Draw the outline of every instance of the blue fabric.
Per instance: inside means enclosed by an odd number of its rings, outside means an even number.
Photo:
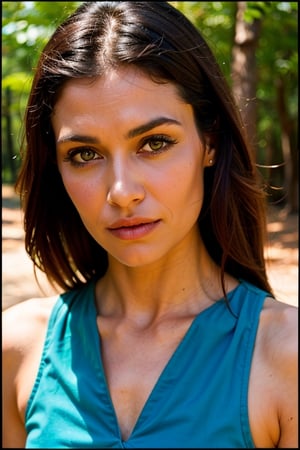
[[[94,283],[90,283],[82,289],[61,295],[52,311],[39,370],[26,410],[26,427],[28,436],[25,448],[222,448],[254,448],[248,422],[248,384],[251,361],[260,313],[267,293],[242,280],[238,287],[229,294],[230,305],[236,317],[230,312],[223,299],[213,304],[196,317],[162,373],[144,407],[128,441],[122,441],[114,410],[108,390],[101,359],[101,344],[96,322],[96,310],[94,300]]]

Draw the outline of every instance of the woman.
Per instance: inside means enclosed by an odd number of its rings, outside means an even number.
[[[167,2],[123,2],[86,2],[57,29],[42,53],[36,72],[26,114],[26,152],[17,184],[25,214],[26,249],[36,266],[46,273],[49,280],[64,290],[64,294],[53,298],[28,300],[4,312],[4,448],[242,448],[297,447],[296,396],[296,309],[275,300],[267,278],[263,253],[265,223],[264,198],[234,101],[212,53],[199,33],[187,19]]]

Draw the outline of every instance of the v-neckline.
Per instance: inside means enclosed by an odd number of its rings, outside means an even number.
[[[153,400],[160,386],[168,376],[173,365],[174,360],[176,360],[182,349],[186,345],[189,340],[189,338],[200,319],[203,320],[205,317],[211,310],[226,306],[225,301],[223,297],[213,303],[196,315],[192,320],[182,338],[172,353],[156,380],[147,398],[127,439],[123,439],[119,423],[114,405],[112,399],[104,369],[102,354],[100,329],[98,329],[97,320],[98,314],[96,306],[95,283],[93,283],[92,294],[93,298],[91,302],[92,306],[92,324],[91,329],[93,337],[96,342],[96,348],[98,353],[97,364],[97,372],[96,377],[101,374],[101,381],[104,385],[105,394],[111,409],[111,414],[113,415],[114,423],[120,440],[124,445],[133,438],[135,433],[144,417],[150,404]],[[235,292],[238,290],[241,285],[241,280],[236,287],[227,294],[228,300],[230,301]]]

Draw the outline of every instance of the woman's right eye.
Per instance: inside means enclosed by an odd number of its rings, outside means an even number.
[[[101,158],[98,153],[94,150],[88,147],[84,148],[77,148],[68,152],[68,154],[64,161],[69,162],[74,165],[79,166],[85,165],[85,164],[89,162],[97,159],[101,159]]]

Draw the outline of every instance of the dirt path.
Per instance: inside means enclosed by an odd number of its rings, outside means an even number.
[[[24,249],[24,243],[22,225],[22,215],[19,208],[19,203],[10,186],[2,186],[2,193],[2,309],[31,297],[41,296],[42,294],[36,283],[34,278],[32,265]],[[278,299],[287,303],[298,305],[298,215],[286,215],[281,209],[271,208],[269,213],[268,224],[270,246],[266,250],[266,255],[270,260],[268,267],[269,277]],[[40,276],[40,281],[47,295],[51,295],[55,292],[49,286],[44,276]]]

